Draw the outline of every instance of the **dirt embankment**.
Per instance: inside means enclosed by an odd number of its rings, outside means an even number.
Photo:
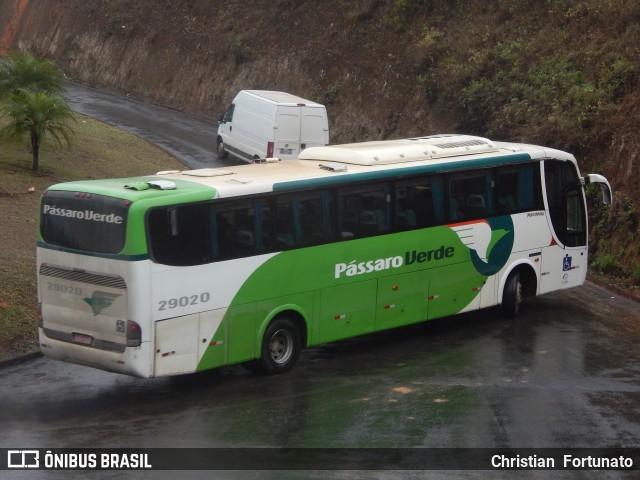
[[[613,181],[616,203],[611,210],[595,211],[593,246],[602,269],[640,282],[638,157],[640,117],[640,28],[640,6],[634,1],[569,0],[565,2],[454,2],[435,0],[295,1],[289,0],[227,1],[183,0],[111,0],[102,2],[37,0],[0,0],[0,51],[20,48],[52,59],[74,80],[214,118],[225,109],[237,90],[249,88],[285,90],[328,105],[332,143],[404,137],[455,131],[489,136],[496,139],[542,143],[571,150],[579,157],[583,170],[602,172]]]

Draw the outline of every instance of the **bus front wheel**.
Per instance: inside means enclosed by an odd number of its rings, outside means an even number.
[[[268,327],[265,332],[262,342],[260,364],[262,370],[268,374],[274,374],[286,372],[294,366],[300,353],[301,345],[300,331],[294,322],[290,318],[282,317],[274,320]]]
[[[519,272],[512,272],[509,276],[505,284],[502,303],[502,310],[505,316],[509,318],[515,318],[518,314],[522,298],[522,285]]]

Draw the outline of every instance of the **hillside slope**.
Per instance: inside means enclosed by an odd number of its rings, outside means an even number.
[[[249,3],[238,0],[177,0],[162,2],[151,0],[110,0],[105,2],[26,0],[0,0],[0,50],[23,49],[53,59],[71,79],[214,118],[225,109],[237,90],[247,88],[284,90],[327,104],[333,143],[337,143],[460,131],[507,140],[546,144],[576,153],[584,171],[602,172],[612,180],[616,201],[612,209],[595,209],[593,248],[598,269],[640,282],[638,237],[640,196],[638,185],[640,106],[639,72],[640,64],[640,3],[634,0],[553,0],[525,1],[365,0],[356,2],[341,0],[259,0]]]

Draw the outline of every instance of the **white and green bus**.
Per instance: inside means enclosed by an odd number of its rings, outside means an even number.
[[[442,135],[408,139],[308,148],[295,160],[264,159],[253,164],[234,167],[164,172],[145,177],[71,182],[50,186],[41,199],[37,254],[40,348],[50,358],[142,377],[184,374],[242,362],[274,374],[292,369],[302,348],[483,308],[500,306],[508,316],[516,316],[522,298],[582,284],[587,272],[587,226],[585,185],[600,184],[606,203],[612,198],[608,181],[598,174],[581,177],[573,155],[540,146],[494,142],[484,138],[460,135]]]

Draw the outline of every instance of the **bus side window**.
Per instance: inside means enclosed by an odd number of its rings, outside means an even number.
[[[339,225],[342,238],[361,238],[389,232],[391,228],[391,218],[390,189],[385,183],[380,185],[370,185],[344,188],[339,191]]]
[[[452,221],[460,221],[480,219],[493,214],[495,210],[494,206],[493,177],[491,170],[485,169],[476,171],[454,174],[449,177],[449,219]]]
[[[331,195],[327,192],[312,192],[292,195],[280,195],[276,201],[276,248],[279,250],[316,245],[332,241],[332,222]]]
[[[442,223],[444,219],[444,210],[443,183],[441,178],[435,177],[424,177],[415,179],[398,181],[396,185],[395,201],[397,230],[402,231],[431,226]]]
[[[186,266],[203,264],[211,261],[211,256],[209,248],[209,238],[207,208],[206,204],[196,204],[161,208],[151,210],[148,217],[148,230],[152,259],[158,263],[175,266]]]
[[[291,199],[281,197],[277,199],[276,206],[276,250],[285,250],[297,247],[298,241],[296,234],[295,224],[299,222],[294,217],[294,209],[291,204]]]
[[[212,211],[210,215],[211,221],[210,229],[212,241],[211,250],[214,254],[214,258],[220,260],[244,257],[266,252],[271,250],[273,241],[271,207],[264,201],[254,201],[246,200],[239,202],[234,202],[230,204],[217,204],[211,207]]]
[[[524,211],[542,209],[543,207],[542,202],[539,169],[538,164],[527,164],[504,167],[500,167],[497,172],[496,198],[497,204],[497,213],[502,214],[507,214]]]
[[[271,205],[264,202],[257,202],[254,204],[255,218],[255,222],[254,226],[257,240],[255,248],[255,253],[265,253],[273,250],[273,218]]]

